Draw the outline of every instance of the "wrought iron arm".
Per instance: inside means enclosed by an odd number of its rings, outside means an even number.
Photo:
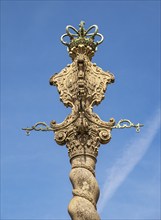
[[[140,132],[140,127],[143,127],[144,125],[139,123],[137,124],[132,123],[130,120],[126,119],[121,119],[116,125],[111,128],[114,129],[118,128],[117,129],[119,128],[120,129],[126,128],[130,128],[132,127],[136,128],[136,132]]]
[[[144,125],[139,123],[137,124],[132,123],[130,120],[126,119],[121,119],[117,124],[112,127],[112,129],[120,129],[129,128],[133,127],[136,128],[136,132],[140,132],[140,128],[144,126]],[[54,131],[54,129],[46,124],[45,122],[38,122],[30,128],[26,127],[28,128],[23,128],[21,129],[26,131],[26,135],[30,135],[30,131],[34,130],[37,131]]]
[[[30,135],[30,131],[34,130],[37,131],[52,131],[54,130],[50,127],[44,122],[38,122],[30,128],[26,127],[28,128],[23,128],[21,129],[26,131],[26,135]]]

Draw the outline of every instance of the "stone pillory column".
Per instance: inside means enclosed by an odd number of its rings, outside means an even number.
[[[115,120],[112,118],[107,122],[102,121],[97,114],[93,113],[92,109],[94,105],[98,105],[103,100],[106,89],[108,85],[114,82],[114,75],[108,71],[104,71],[94,63],[90,62],[97,49],[97,46],[103,42],[103,36],[98,31],[98,27],[94,25],[85,30],[84,26],[84,22],[81,22],[78,30],[71,26],[70,25],[66,27],[66,33],[61,38],[62,43],[67,46],[68,52],[73,62],[62,70],[60,73],[53,75],[50,79],[50,85],[58,86],[57,87],[60,94],[60,99],[66,107],[71,107],[72,111],[62,123],[58,124],[54,121],[51,122],[49,127],[45,122],[39,122],[30,128],[24,128],[28,135],[31,130],[54,131],[56,142],[60,145],[66,145],[67,146],[71,165],[70,179],[73,186],[73,197],[68,206],[68,211],[72,219],[73,220],[99,220],[100,218],[97,212],[97,208],[96,207],[99,196],[99,187],[95,177],[95,165],[97,160],[98,150],[101,144],[105,144],[109,142],[111,138],[111,130],[115,128],[124,128],[135,127],[138,132],[140,130],[141,124],[134,125],[132,122],[126,119],[119,121],[117,125],[115,125]],[[95,36],[100,37],[100,41],[95,41]],[[69,42],[64,41],[64,37],[69,37]],[[39,127],[40,125],[44,127]]]
[[[55,133],[55,139],[57,143],[61,145],[66,144],[72,168],[70,175],[70,179],[73,186],[73,197],[68,208],[69,213],[72,219],[77,220],[100,220],[99,216],[96,210],[96,206],[99,195],[99,188],[95,176],[95,167],[98,150],[100,143],[104,144],[109,142],[111,138],[111,127],[115,124],[114,119],[112,119],[108,122],[103,122],[98,116],[98,115],[92,112],[92,107],[99,104],[102,101],[107,85],[114,82],[114,76],[109,72],[105,72],[95,64],[91,62],[92,57],[97,49],[97,45],[103,41],[103,36],[98,33],[98,28],[95,24],[87,30],[84,29],[84,23],[81,21],[79,30],[77,30],[71,26],[66,26],[66,34],[63,35],[61,39],[62,43],[66,45],[73,62],[59,73],[51,77],[50,82],[51,85],[56,85],[60,94],[60,100],[68,107],[69,105],[72,109],[72,113],[67,117],[63,123],[59,124],[55,124],[55,122],[51,122],[51,126]],[[68,43],[64,42],[64,37],[70,36],[70,42]],[[100,41],[94,42],[95,35],[100,37]],[[71,28],[76,33],[74,34],[69,32]],[[94,29],[94,33],[88,33],[93,29]]]

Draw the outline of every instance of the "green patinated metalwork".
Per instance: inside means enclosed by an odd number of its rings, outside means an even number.
[[[65,45],[69,47],[73,47],[74,45],[78,45],[80,43],[85,43],[89,44],[90,41],[92,47],[96,49],[97,45],[101,44],[103,42],[104,38],[102,34],[98,33],[98,27],[99,26],[95,25],[90,26],[86,31],[84,27],[85,23],[84,21],[81,21],[79,25],[79,30],[78,30],[74,27],[70,25],[69,24],[66,28],[66,33],[61,36],[61,42]],[[95,35],[101,38],[99,41],[94,42]],[[65,41],[64,40],[65,37],[69,37],[70,39],[70,43],[69,43]],[[94,32],[90,33],[89,32],[94,29]],[[70,30],[74,31],[74,33],[71,33]]]
[[[133,127],[136,128],[136,132],[140,132],[140,127],[143,127],[144,125],[139,123],[137,124],[132,123],[130,120],[126,119],[121,119],[116,125],[111,128],[114,129],[120,129],[129,128]]]
[[[136,128],[136,132],[140,132],[140,128],[144,126],[144,125],[139,123],[137,124],[132,123],[130,120],[126,119],[121,119],[117,124],[112,127],[112,129],[119,129],[130,128],[132,127]],[[36,124],[29,128],[27,127],[28,128],[23,128],[21,129],[26,131],[26,135],[30,135],[30,133],[32,130],[39,131],[54,131],[54,129],[46,124],[45,122],[37,122]]]

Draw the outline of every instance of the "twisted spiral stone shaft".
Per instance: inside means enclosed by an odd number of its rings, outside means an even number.
[[[94,174],[96,161],[93,157],[81,155],[76,157],[71,160],[72,169],[70,173],[70,179],[73,186],[73,197],[69,204],[68,209],[68,211],[70,215],[72,220],[100,220],[100,218],[97,212],[96,207],[97,202],[99,197],[99,187]]]

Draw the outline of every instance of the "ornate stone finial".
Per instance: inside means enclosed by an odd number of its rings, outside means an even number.
[[[73,60],[79,54],[85,54],[89,57],[90,61],[91,59],[94,55],[97,49],[97,46],[102,43],[104,38],[102,37],[104,36],[99,33],[98,32],[98,27],[99,26],[95,25],[90,26],[86,31],[84,27],[85,23],[84,21],[81,21],[79,25],[79,29],[78,30],[69,24],[66,28],[66,33],[61,36],[61,42],[65,45],[66,45],[70,56],[72,59]],[[64,38],[68,36],[70,38],[70,42],[69,43],[65,41],[64,42]],[[94,40],[96,36],[98,36],[101,38],[100,40],[95,42]],[[94,29],[94,31],[93,33],[89,32],[93,29]],[[71,33],[70,30],[72,30],[76,33]]]

